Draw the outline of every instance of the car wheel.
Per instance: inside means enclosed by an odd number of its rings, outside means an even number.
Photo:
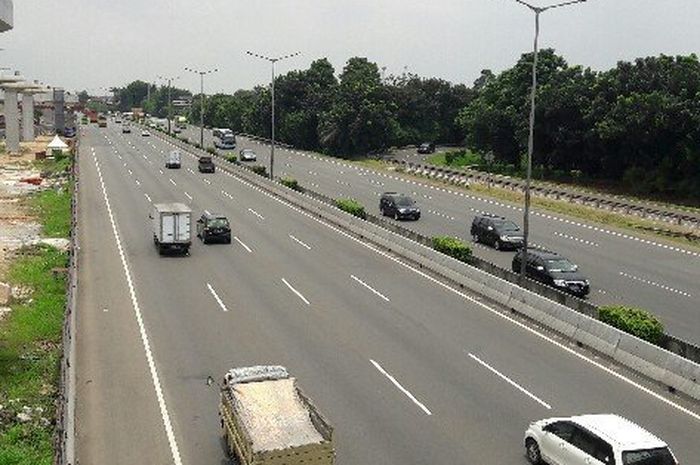
[[[501,241],[497,239],[494,243],[494,247],[496,250],[500,250],[502,249],[502,245]]]
[[[386,216],[384,209],[381,205],[380,208],[379,208],[381,216]]]
[[[394,214],[394,218],[397,222],[399,219],[399,214],[400,213],[396,212]]]
[[[473,235],[472,233],[472,239],[474,243],[478,243],[480,242],[480,238],[479,238],[478,234],[474,233]]]
[[[536,441],[530,438],[526,442],[526,455],[529,462],[534,465],[538,465],[542,463],[541,455],[539,447]]]
[[[208,242],[208,240],[206,236],[202,235],[201,237],[203,244],[207,244]]]

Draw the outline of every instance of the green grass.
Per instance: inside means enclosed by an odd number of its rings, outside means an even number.
[[[13,305],[11,314],[0,324],[0,403],[4,406],[0,414],[0,465],[20,465],[51,464],[53,459],[53,427],[59,370],[61,332],[65,306],[66,277],[62,274],[53,275],[52,269],[67,267],[68,255],[48,246],[32,248],[28,254],[12,264],[8,274],[8,283],[32,288],[30,298],[24,302]],[[19,423],[14,419],[23,406],[43,409],[43,413],[32,412],[32,420],[26,423]],[[43,417],[51,423],[45,426],[39,421]]]
[[[440,152],[433,154],[426,159],[427,163],[438,166],[455,167],[460,167],[479,164],[483,161],[479,155],[469,151],[461,150],[455,150],[457,151]]]
[[[65,238],[69,237],[71,225],[71,201],[72,183],[68,183],[57,190],[49,190],[43,191],[33,196],[30,201],[31,210],[38,218],[43,227],[43,235],[47,237],[61,237]]]

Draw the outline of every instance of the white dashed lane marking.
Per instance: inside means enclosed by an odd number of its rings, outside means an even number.
[[[686,297],[693,297],[690,293],[676,289],[672,288],[669,286],[653,281],[638,277],[622,271],[618,273],[622,276],[635,281],[652,286]]]
[[[557,232],[552,233],[556,236],[573,241],[587,245],[589,245],[595,247],[599,247],[599,244],[598,244],[594,242],[579,238],[562,233],[558,232]]]

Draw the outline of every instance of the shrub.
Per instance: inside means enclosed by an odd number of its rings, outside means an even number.
[[[194,147],[199,149],[200,147],[201,149],[201,145],[199,143],[196,143],[192,144]]]
[[[237,162],[237,156],[234,154],[227,154],[225,157],[225,158],[228,162],[235,163]]]
[[[602,306],[599,310],[599,320],[625,332],[655,344],[659,342],[664,333],[664,326],[654,315],[643,309],[633,307],[621,306]]]
[[[216,150],[215,148],[210,146],[206,148],[206,151],[211,154],[214,155],[216,154]]]
[[[453,237],[445,236],[437,236],[432,238],[432,247],[436,250],[463,262],[469,262],[472,255],[472,251],[470,247],[461,240]]]
[[[280,179],[280,183],[291,189],[298,191],[301,189],[297,180],[289,177],[284,177]]]
[[[250,170],[257,174],[261,176],[267,176],[267,170],[265,166],[261,165],[252,165],[254,166],[250,166]]]
[[[354,199],[348,199],[343,198],[335,200],[335,205],[340,209],[357,217],[362,219],[366,219],[367,215],[364,206]]]

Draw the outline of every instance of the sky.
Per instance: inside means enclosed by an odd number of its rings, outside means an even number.
[[[19,70],[25,78],[74,91],[86,89],[92,94],[107,94],[102,88],[122,85],[137,79],[156,82],[159,75],[178,78],[173,85],[199,92],[199,77],[183,68],[219,69],[205,80],[205,92],[229,92],[270,82],[270,64],[244,54],[247,49],[271,57],[300,51],[302,55],[277,64],[278,73],[305,68],[315,59],[327,57],[339,73],[349,57],[363,56],[377,63],[389,75],[406,71],[426,77],[435,77],[470,85],[484,68],[499,72],[512,66],[521,54],[532,49],[534,14],[514,0],[73,0],[14,0],[14,30],[0,34],[0,66]],[[570,63],[605,71],[620,61],[658,54],[681,55],[700,51],[700,0],[589,0],[583,4],[547,11],[541,17],[541,47],[553,47]],[[530,0],[533,5],[542,6],[552,3],[544,0]]]

